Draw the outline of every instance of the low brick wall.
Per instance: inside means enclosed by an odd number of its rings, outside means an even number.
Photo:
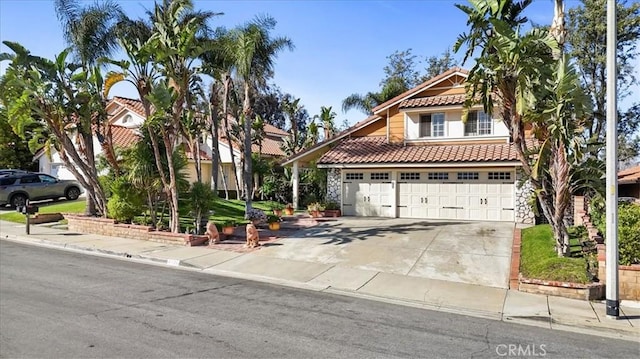
[[[604,284],[599,283],[583,284],[567,282],[549,281],[534,279],[520,278],[519,290],[523,292],[558,296],[582,300],[593,300],[602,299],[605,294],[605,288]]]
[[[144,240],[190,246],[192,246],[204,244],[207,240],[206,236],[195,235],[157,231],[148,226],[129,224],[120,224],[111,219],[81,216],[72,214],[64,214],[64,218],[68,221],[68,228],[70,231],[116,237],[132,239]]]
[[[558,296],[575,299],[584,300],[595,300],[604,298],[605,292],[605,287],[603,283],[595,283],[585,284],[544,280],[527,278],[522,277],[520,273],[521,239],[522,237],[520,228],[515,228],[513,238],[511,265],[509,283],[509,288],[515,290],[531,293]]]
[[[57,222],[65,218],[63,216],[61,213],[47,213],[45,214],[37,214],[31,217],[30,222],[32,224],[37,224],[48,223]]]
[[[624,300],[629,300],[640,301],[640,265],[625,266],[619,265],[618,268],[619,295],[619,299]],[[606,248],[604,244],[597,244],[598,258],[598,276],[602,282],[606,284]]]

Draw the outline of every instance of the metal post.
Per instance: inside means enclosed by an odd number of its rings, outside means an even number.
[[[24,208],[26,219],[26,234],[29,235],[30,233],[30,222],[29,205],[29,201],[28,198],[25,202],[25,206]]]
[[[606,109],[607,132],[606,137],[606,243],[606,316],[615,319],[619,318],[619,292],[618,269],[618,198],[617,171],[618,167],[617,146],[617,93],[616,82],[617,78],[616,67],[617,32],[616,15],[616,0],[607,0],[607,42],[606,63],[607,85],[606,92],[607,96]]]

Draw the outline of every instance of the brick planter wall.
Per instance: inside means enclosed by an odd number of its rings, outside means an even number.
[[[640,301],[640,265],[624,266],[620,265],[618,268],[619,294],[619,299],[624,300],[629,300]],[[598,258],[598,276],[603,283],[606,283],[606,248],[604,244],[597,244]]]
[[[83,216],[71,214],[64,214],[65,219],[68,221],[68,228],[70,231],[116,237],[151,241],[181,245],[192,246],[204,244],[207,240],[206,236],[156,231],[152,228],[148,226],[129,224],[120,224],[111,219]]]

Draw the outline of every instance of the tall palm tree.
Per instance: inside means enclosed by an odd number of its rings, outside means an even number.
[[[98,59],[111,54],[117,47],[117,40],[115,34],[117,21],[124,15],[121,9],[116,2],[109,0],[86,5],[77,0],[55,0],[54,4],[57,17],[61,24],[65,40],[71,48],[73,53],[85,72],[97,72],[92,67],[98,66]],[[110,164],[117,169],[117,164],[111,139],[111,134],[106,113],[106,98],[96,98],[98,103],[102,109],[98,108],[96,114],[90,114],[88,118],[82,119],[83,124],[78,129],[78,140],[91,167],[95,168],[93,137],[93,128]],[[94,196],[87,196],[86,213],[92,215],[96,214],[96,205],[93,200]],[[101,97],[103,93],[96,93],[94,97]]]
[[[229,42],[227,50],[232,60],[234,70],[238,77],[242,80],[243,94],[244,140],[244,179],[246,211],[251,210],[252,176],[251,149],[251,132],[253,119],[252,102],[253,91],[257,85],[264,83],[265,79],[272,76],[275,57],[281,50],[294,48],[291,40],[285,37],[271,37],[270,31],[274,29],[276,21],[268,16],[256,18],[252,21],[232,31],[231,36],[233,41]]]

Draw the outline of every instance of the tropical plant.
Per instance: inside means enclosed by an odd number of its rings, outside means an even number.
[[[291,40],[285,37],[271,38],[270,31],[275,27],[276,22],[273,18],[266,16],[257,18],[241,27],[234,29],[230,35],[231,40],[225,44],[235,72],[241,80],[243,88],[243,98],[242,113],[244,120],[244,174],[243,179],[245,191],[245,204],[247,213],[251,209],[253,180],[252,182],[251,137],[252,123],[254,119],[251,103],[253,90],[267,78],[271,77],[273,73],[274,58],[282,50],[293,47]]]
[[[566,57],[562,53],[562,36],[561,21],[556,18],[553,34],[538,27],[522,35],[519,26],[528,20],[521,13],[532,1],[490,0],[470,0],[471,6],[455,5],[468,15],[469,32],[460,35],[454,47],[456,52],[466,45],[465,61],[473,55],[476,50],[480,50],[466,83],[467,94],[466,109],[479,100],[487,113],[493,113],[494,107],[499,108],[499,115],[508,129],[516,151],[521,162],[524,175],[530,180],[543,213],[551,225],[557,245],[558,256],[570,254],[568,233],[564,221],[564,215],[570,200],[570,193],[572,166],[585,164],[583,154],[586,145],[576,138],[581,121],[588,112],[586,99],[582,92],[577,78]],[[524,135],[529,128],[538,141],[528,141]]]
[[[267,223],[278,223],[282,221],[282,218],[274,214],[271,214],[267,216]]]
[[[320,115],[314,116],[314,119],[319,119],[320,125],[324,131],[324,135],[323,140],[326,141],[332,137],[336,130],[335,121],[337,114],[332,111],[332,107],[330,105],[329,107],[321,106],[321,111]]]
[[[202,234],[204,231],[206,223],[206,219],[213,208],[213,204],[217,194],[211,190],[209,183],[194,182],[191,186],[188,197],[188,206],[194,219],[194,224],[197,234]]]
[[[0,54],[0,60],[11,60],[11,63],[0,81],[1,104],[7,111],[9,123],[21,136],[25,136],[24,130],[37,126],[38,130],[32,133],[42,140],[47,150],[52,146],[57,150],[65,164],[85,189],[92,205],[87,208],[91,215],[94,211],[106,217],[106,199],[98,179],[92,148],[85,146],[87,138],[91,139],[93,125],[100,126],[106,114],[102,105],[102,78],[99,68],[93,66],[87,72],[78,64],[67,62],[69,48],[58,55],[54,61],[31,55],[29,51],[17,43],[4,41],[4,44],[12,50],[14,54]],[[75,146],[73,141],[78,142],[81,146]]]

